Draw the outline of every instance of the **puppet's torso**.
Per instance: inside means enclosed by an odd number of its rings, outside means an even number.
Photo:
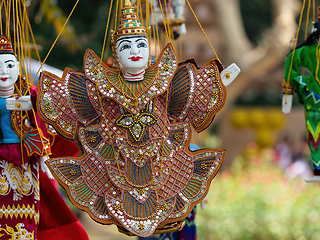
[[[38,130],[34,124],[32,112],[10,111],[6,109],[5,99],[0,99],[0,104],[1,128],[3,132],[3,139],[0,144],[0,239],[37,239],[37,230],[39,222],[39,205],[40,201],[39,184],[39,157],[46,153],[44,149],[47,144],[46,140],[42,143],[40,137],[42,134],[40,129]],[[16,90],[24,93],[28,86],[27,82],[21,81],[22,87],[16,87]],[[30,125],[25,124],[27,119]],[[49,147],[46,151],[50,152]],[[35,90],[32,87],[31,91]]]
[[[285,65],[285,79],[288,83],[289,88],[292,88],[297,95],[300,103],[304,105],[306,122],[307,136],[314,168],[320,170],[320,151],[319,147],[320,141],[320,101],[320,74],[319,70],[320,46],[318,43],[297,48],[293,55],[293,52],[287,57]],[[301,71],[300,67],[304,67],[305,69]],[[285,85],[282,87],[285,89]]]
[[[210,183],[217,172],[224,157],[224,150],[214,149],[190,151],[189,146],[191,134],[191,123],[198,132],[204,129],[211,123],[214,116],[223,106],[225,99],[225,89],[222,85],[219,74],[218,64],[214,61],[209,62],[204,68],[199,70],[190,62],[178,66],[174,53],[169,45],[162,53],[155,65],[147,70],[143,82],[124,82],[118,72],[108,68],[103,64],[99,70],[99,59],[91,50],[87,51],[85,58],[84,73],[66,69],[62,80],[49,73],[42,74],[40,81],[41,94],[38,98],[38,111],[45,121],[53,125],[58,132],[65,137],[78,140],[83,150],[83,155],[79,158],[67,158],[51,159],[49,164],[58,180],[67,190],[69,195],[76,206],[87,211],[94,220],[107,224],[114,223],[122,226],[134,234],[145,237],[151,235],[159,226],[185,218],[195,205],[205,197]]]

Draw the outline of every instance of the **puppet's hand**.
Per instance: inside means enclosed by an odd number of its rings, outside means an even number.
[[[201,209],[203,209],[207,206],[209,197],[209,195],[205,195],[207,196],[200,202]]]
[[[313,182],[320,182],[320,176],[314,176],[312,177],[304,180],[308,183]]]
[[[290,94],[285,95],[284,93],[282,101],[282,113],[285,114],[290,114],[292,106],[292,99],[293,95],[288,95]]]
[[[53,179],[54,179],[54,178],[49,169],[46,165],[45,163],[48,158],[49,160],[49,157],[47,156],[43,156],[41,157],[40,158],[40,163],[42,171],[46,173],[48,177],[48,178]]]
[[[241,70],[240,69],[235,63],[233,63],[226,68],[220,73],[222,81],[226,88],[237,76],[238,76]]]
[[[33,108],[31,100],[30,95],[25,96],[11,98],[7,98],[6,101],[6,108],[9,110],[21,110],[19,111],[26,110],[30,110]]]

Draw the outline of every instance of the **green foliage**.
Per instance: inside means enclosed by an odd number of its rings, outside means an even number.
[[[240,7],[243,21],[246,32],[248,37],[252,42],[257,44],[259,41],[264,30],[265,30],[271,26],[271,1],[269,0],[240,0]]]
[[[260,164],[253,163],[242,164],[241,161],[235,161],[230,172],[225,172],[217,176],[212,183],[209,195],[209,203],[204,210],[199,210],[196,218],[198,234],[199,239],[213,240],[255,240],[259,239],[264,240],[274,239],[289,240],[297,239],[301,240],[306,239],[320,239],[320,204],[319,184],[315,183],[305,183],[302,179],[292,180],[288,180],[280,170],[266,159]]]
[[[75,9],[62,35],[47,59],[46,63],[63,70],[66,67],[70,67],[78,70],[82,70],[83,62],[83,57],[87,48],[91,48],[93,50],[99,55],[101,55],[102,48],[109,11],[110,4],[110,0],[97,0],[93,1],[87,0],[81,0]],[[43,0],[30,6],[30,12],[29,16],[36,41],[42,48],[40,52],[41,59],[43,60],[48,52],[59,32],[66,19],[70,13],[76,2],[76,0],[72,1],[58,0],[59,1]],[[109,27],[109,31],[114,28]],[[54,7],[55,11],[51,12]]]

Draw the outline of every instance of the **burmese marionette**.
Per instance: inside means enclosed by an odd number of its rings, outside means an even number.
[[[320,49],[319,41],[320,33],[320,18],[314,24],[314,29],[306,41],[289,54],[286,60],[285,67],[285,73],[283,85],[283,91],[282,112],[285,114],[289,114],[291,110],[292,100],[293,93],[296,93],[300,103],[304,105],[306,122],[307,137],[312,159],[312,165],[314,172],[314,176],[305,180],[308,182],[316,182],[320,181],[320,150],[319,146],[320,140],[319,136],[320,118],[320,106],[319,102],[320,96],[320,83],[319,79],[320,75],[318,70],[320,63],[319,53]],[[299,72],[299,67],[307,68],[311,73],[303,75]]]
[[[141,24],[129,0],[126,0],[121,13],[119,28],[112,34],[112,44],[116,67],[111,68],[104,64],[92,50],[88,49],[84,57],[84,71],[80,72],[69,68],[65,69],[62,79],[48,72],[42,72],[39,82],[40,93],[37,99],[37,110],[43,120],[54,127],[59,134],[68,139],[79,142],[83,152],[80,158],[69,157],[50,159],[47,163],[54,176],[64,187],[74,205],[86,211],[95,220],[103,224],[116,224],[125,231],[141,237],[150,236],[166,225],[173,225],[187,216],[195,205],[206,196],[211,181],[216,174],[224,158],[225,151],[221,149],[203,149],[191,151],[189,147],[192,126],[199,133],[210,125],[215,115],[224,105],[226,98],[226,86],[240,73],[235,64],[224,70],[217,58],[208,62],[200,69],[192,59],[178,64],[172,45],[168,44],[161,52],[155,63],[150,67],[147,31]]]
[[[0,122],[1,120],[0,129],[0,239],[37,239],[37,229],[39,222],[39,207],[40,203],[39,182],[39,167],[40,161],[39,156],[44,156],[50,152],[47,139],[42,136],[42,131],[35,126],[35,121],[31,112],[10,111],[6,109],[6,100],[16,94],[22,95],[28,89],[32,92],[34,88],[30,88],[25,77],[19,77],[19,64],[13,50],[11,43],[7,37],[1,35],[0,42]],[[22,97],[19,103],[16,103],[16,109],[23,108],[27,110],[31,109],[30,97]],[[42,138],[43,144],[41,142]]]

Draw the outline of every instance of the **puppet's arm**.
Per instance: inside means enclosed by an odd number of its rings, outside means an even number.
[[[282,113],[285,114],[290,114],[292,106],[292,102],[294,91],[294,78],[298,77],[300,73],[299,70],[299,66],[303,66],[304,64],[301,57],[304,47],[300,48],[295,51],[293,56],[292,57],[293,52],[290,53],[286,59],[285,64],[285,70],[283,82],[282,87],[283,98],[282,99]]]
[[[45,162],[50,158],[47,156],[43,156],[41,157],[40,158],[40,162],[42,171],[46,173],[48,177],[48,178],[53,179],[54,179],[54,178],[49,169],[46,165]]]
[[[235,63],[233,63],[226,68],[220,73],[221,79],[223,83],[225,86],[226,87],[238,76],[241,70],[240,69]]]
[[[30,95],[26,95],[26,96],[19,97],[7,98],[6,101],[6,108],[9,110],[17,110],[21,111],[25,110],[29,110],[33,109],[32,103],[31,100]]]
[[[200,132],[210,125],[215,115],[224,105],[226,98],[226,91],[225,86],[231,83],[239,73],[240,69],[234,64],[225,69],[217,59],[207,62],[203,67],[199,69],[193,58],[180,64],[172,80],[168,110],[171,117],[179,121],[183,120],[187,117],[197,132]]]
[[[290,114],[292,106],[292,101],[293,95],[285,94],[284,93],[282,100],[282,113],[285,114]]]

